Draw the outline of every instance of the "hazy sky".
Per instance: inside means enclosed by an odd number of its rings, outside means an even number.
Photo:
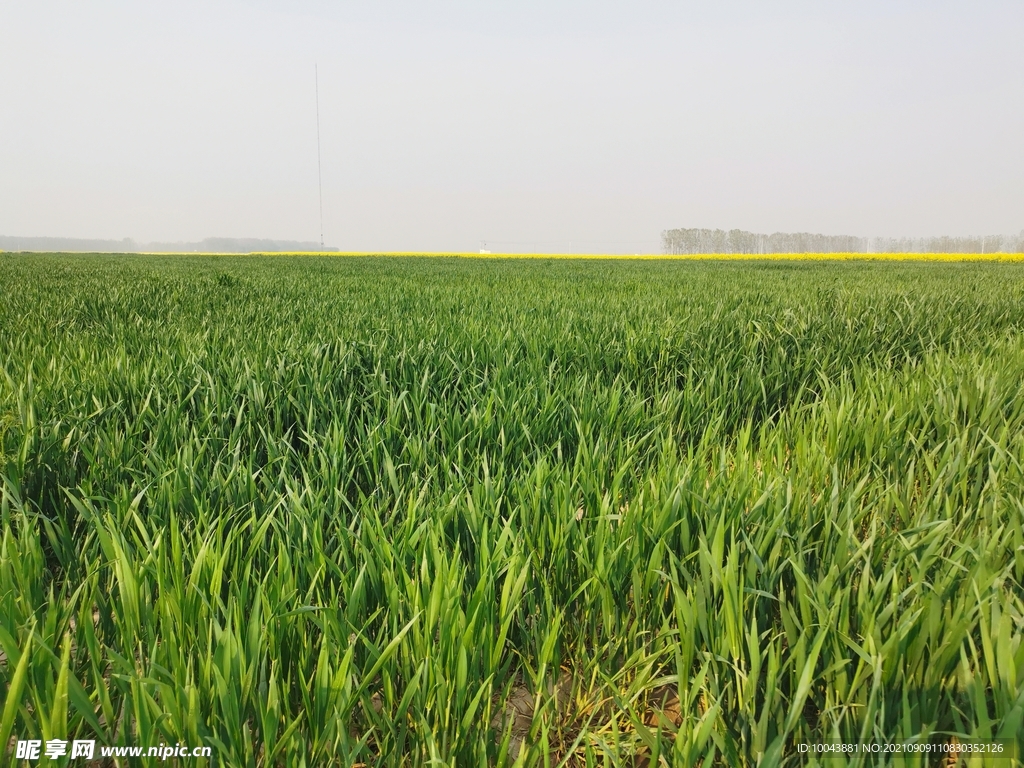
[[[661,230],[681,226],[864,235],[1012,234],[1024,228],[1024,7],[1022,0],[803,2],[514,1],[232,2],[65,2],[6,0],[0,4],[0,234],[179,240],[216,236],[319,239],[314,62],[318,62],[325,240],[343,249],[477,249],[485,240],[493,250],[658,250]]]

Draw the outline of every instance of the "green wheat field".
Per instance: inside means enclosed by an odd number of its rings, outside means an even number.
[[[825,742],[954,744],[1001,738],[1008,752],[972,763],[1015,766],[1024,712],[1024,263],[547,260],[423,258],[0,255],[0,748],[22,739],[98,739],[107,744],[212,745],[215,766],[678,766],[816,764],[799,746]],[[945,756],[828,758],[821,765],[940,765]]]

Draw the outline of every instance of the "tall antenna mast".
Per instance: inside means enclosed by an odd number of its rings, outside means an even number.
[[[322,192],[322,173],[321,169],[320,136],[319,104],[318,91],[318,67],[315,61],[315,80],[316,102],[317,131],[318,169],[319,210],[320,208],[320,251],[322,252],[324,248],[323,225]]]

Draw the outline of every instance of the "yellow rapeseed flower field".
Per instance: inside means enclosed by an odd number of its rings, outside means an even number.
[[[324,256],[347,257],[446,257],[485,259],[643,260],[707,261],[712,260],[747,261],[910,261],[955,262],[1024,262],[1024,253],[827,253],[723,254],[616,254],[520,253],[436,252],[386,252],[370,251],[348,252],[315,252],[256,252],[248,254],[228,253],[202,253],[182,254],[192,256]],[[168,256],[177,254],[146,254]]]

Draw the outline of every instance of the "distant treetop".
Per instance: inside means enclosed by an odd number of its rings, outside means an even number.
[[[1024,253],[1024,230],[1017,236],[1005,236],[905,238],[866,238],[844,235],[828,235],[805,233],[777,233],[766,235],[735,229],[727,231],[719,229],[680,228],[665,230],[662,234],[663,253],[676,255],[725,253],[747,254],[799,253]]]

